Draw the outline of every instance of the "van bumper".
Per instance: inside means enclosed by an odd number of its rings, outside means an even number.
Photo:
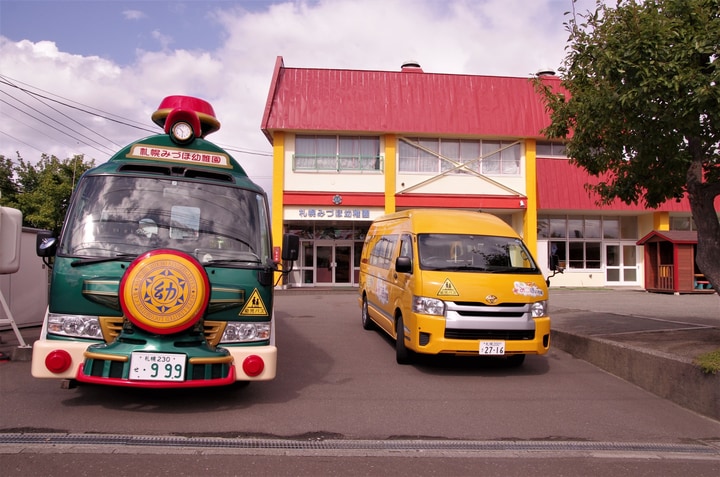
[[[480,341],[505,341],[505,355],[520,354],[531,354],[542,355],[548,352],[550,345],[550,317],[534,318],[535,330],[533,339],[507,339],[491,337],[475,339],[453,339],[445,338],[445,320],[441,318],[431,319],[424,315],[422,326],[410,330],[410,342],[406,341],[408,348],[416,352],[426,354],[442,354],[479,355]],[[492,336],[496,335],[498,330],[492,330]]]

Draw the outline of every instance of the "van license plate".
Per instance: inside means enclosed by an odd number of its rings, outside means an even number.
[[[479,355],[505,355],[505,341],[480,341],[479,350]]]
[[[161,353],[133,352],[131,355],[129,379],[134,380],[167,381],[184,381],[185,377],[186,355],[174,353]]]

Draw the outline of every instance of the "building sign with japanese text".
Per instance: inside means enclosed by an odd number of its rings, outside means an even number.
[[[321,207],[314,206],[310,207],[286,207],[284,211],[284,220],[342,220],[371,221],[375,218],[383,214],[384,210],[377,208],[347,207]]]

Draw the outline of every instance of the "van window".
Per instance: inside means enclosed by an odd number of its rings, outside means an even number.
[[[408,257],[412,259],[412,243],[410,235],[404,234],[401,238],[400,251],[399,256]]]
[[[370,251],[369,264],[382,268],[389,269],[391,264],[394,250],[398,239],[398,235],[386,235],[379,238]]]
[[[522,241],[518,238],[476,235],[448,234],[418,234],[418,246],[420,265],[421,269],[434,270],[485,271],[495,273],[540,273],[538,268]]]

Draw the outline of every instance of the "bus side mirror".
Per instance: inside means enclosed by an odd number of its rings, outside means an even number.
[[[287,234],[283,235],[282,251],[282,255],[281,257],[283,261],[288,261],[292,262],[297,260],[299,256],[299,238],[297,235]]]
[[[53,232],[44,230],[37,233],[36,238],[36,252],[37,256],[45,258],[51,257],[55,255],[57,247],[57,238],[55,237]]]

